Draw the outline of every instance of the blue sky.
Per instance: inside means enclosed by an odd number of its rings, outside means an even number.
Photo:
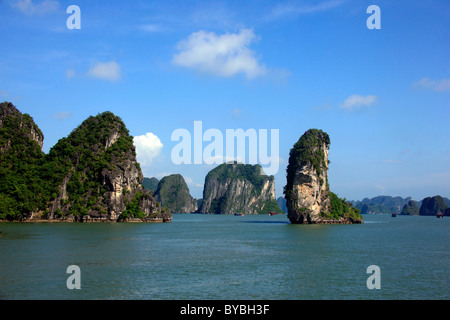
[[[194,197],[201,198],[205,174],[216,165],[198,164],[173,164],[171,152],[178,142],[171,140],[172,132],[183,127],[193,134],[194,121],[202,121],[203,131],[216,128],[225,135],[226,129],[279,129],[279,170],[275,175],[277,196],[282,195],[289,150],[306,130],[318,127],[331,136],[329,179],[331,189],[340,196],[354,200],[380,195],[411,196],[416,200],[439,194],[450,198],[450,58],[450,3],[446,1],[321,0],[313,1],[97,1],[4,0],[0,2],[0,34],[3,44],[0,54],[0,100],[13,102],[19,110],[30,114],[45,135],[44,148],[45,153],[61,138],[66,136],[87,117],[108,110],[121,117],[134,137],[139,137],[138,155],[145,176],[161,178],[169,173],[182,173]],[[381,8],[381,29],[368,30],[366,20],[371,16],[365,10],[373,3]],[[65,11],[72,4],[81,9],[81,29],[68,30],[66,22],[71,15]]]

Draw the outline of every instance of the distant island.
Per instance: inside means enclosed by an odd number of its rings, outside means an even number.
[[[434,216],[440,213],[447,216],[450,216],[450,199],[438,195],[431,197],[427,197],[419,201],[415,201],[410,197],[404,198],[397,196],[398,197],[386,196],[379,196],[372,198],[366,198],[360,201],[350,201],[355,207],[361,210],[361,214],[390,214],[394,213],[402,215],[415,215]]]
[[[136,154],[133,139],[121,119],[109,111],[88,118],[66,137],[59,140],[46,155],[42,150],[44,136],[29,114],[22,114],[11,102],[0,103],[0,219],[7,221],[81,221],[85,222],[106,221],[170,222],[172,218],[170,211],[160,206],[149,191],[142,187],[143,175],[139,164],[136,160]]]
[[[153,194],[156,190],[158,186],[159,181],[158,179],[154,177],[148,178],[149,177],[144,177],[143,179],[142,186],[146,189],[150,190],[152,193]]]
[[[261,166],[259,165],[244,164],[235,161],[222,164],[212,170],[206,175],[201,206],[199,209],[199,213],[222,214],[230,214],[234,213],[251,214],[267,214],[270,212],[283,214],[283,212],[280,208],[275,197],[275,182],[274,177],[265,175]]]
[[[194,212],[198,210],[197,200],[193,198],[190,194],[188,187],[183,177],[179,174],[171,174],[171,175],[164,177],[159,181],[154,194],[155,199],[160,202],[162,206],[166,207],[174,213],[190,213]]]

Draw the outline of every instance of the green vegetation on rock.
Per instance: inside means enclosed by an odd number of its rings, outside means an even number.
[[[235,161],[222,164],[213,169],[206,175],[203,195],[203,199],[200,211],[202,213],[230,214],[236,212],[248,214],[263,214],[271,211],[282,213],[275,198],[274,189],[274,177],[265,175],[260,165],[243,164]]]
[[[428,197],[424,198],[421,205],[419,214],[422,215],[436,215],[439,213],[445,214],[444,213],[448,207],[447,203],[446,202],[442,196],[436,195],[438,196]]]
[[[296,170],[300,166],[311,165],[314,169],[318,177],[322,175],[322,171],[327,169],[329,163],[325,163],[325,156],[321,147],[325,145],[327,149],[330,145],[330,139],[328,134],[319,129],[310,129],[304,133],[291,149],[289,155],[289,162],[287,168],[287,183],[284,189],[285,198],[290,199],[294,196],[291,191],[293,186]],[[327,185],[328,181],[326,181]]]
[[[289,161],[287,169],[287,181],[284,191],[289,220],[293,223],[344,223],[348,222],[353,223],[360,223],[362,219],[360,212],[357,208],[352,207],[352,204],[344,199],[340,199],[337,195],[331,192],[328,182],[328,152],[330,145],[330,138],[328,134],[318,129],[310,129],[305,132],[294,145],[290,151]]]
[[[51,191],[52,190],[42,176],[40,168],[45,162],[45,155],[41,149],[43,139],[43,135],[31,117],[27,114],[22,114],[10,103],[5,102],[0,104],[0,219],[17,220],[22,220],[34,210],[38,208],[43,208],[50,199]]]
[[[160,202],[162,206],[169,208],[171,212],[182,213],[189,213],[197,211],[197,201],[191,197],[188,187],[183,177],[179,174],[172,174],[161,179],[158,184],[157,188],[154,193],[156,200]]]
[[[419,215],[419,208],[415,200],[409,200],[403,207],[401,213],[399,214],[404,215]]]
[[[150,178],[144,177],[142,184],[144,188],[149,190],[153,193],[155,192],[158,186],[159,181],[157,178],[153,177]]]
[[[141,197],[146,197],[148,207],[154,200],[141,187],[143,176],[137,159],[133,140],[121,119],[109,111],[88,118],[66,137],[59,140],[50,150],[48,154],[42,153],[43,135],[29,115],[20,113],[11,103],[1,103],[0,108],[0,219],[8,220],[41,219],[69,219],[82,222],[85,216],[88,221],[114,219],[122,213],[139,218],[143,214],[135,208]]]
[[[326,212],[321,212],[321,216],[326,219],[332,219],[337,220],[341,218],[348,219],[355,221],[361,220],[363,219],[360,213],[360,210],[355,207],[353,207],[351,203],[346,201],[346,199],[342,199],[338,197],[335,193],[331,192],[330,193],[331,206],[330,211]]]

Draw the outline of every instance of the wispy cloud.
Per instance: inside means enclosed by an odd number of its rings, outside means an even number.
[[[55,12],[59,9],[60,5],[58,1],[54,0],[45,0],[34,4],[32,0],[17,0],[13,2],[12,1],[11,6],[17,9],[23,13],[30,16],[35,15],[43,15]]]
[[[164,30],[160,25],[154,24],[143,24],[145,25],[141,25],[140,28],[141,30],[150,33],[156,33],[164,31]]]
[[[194,187],[201,187],[205,186],[203,184],[195,183],[192,178],[191,178],[187,176],[183,176],[184,179],[187,185]]]
[[[192,34],[186,40],[179,42],[177,46],[179,53],[174,56],[172,62],[176,65],[192,69],[196,71],[221,77],[232,77],[238,74],[245,74],[248,79],[264,75],[267,71],[264,65],[260,64],[254,52],[249,47],[257,38],[251,29],[243,29],[238,33],[229,33],[218,35],[213,32],[198,31]]]
[[[70,112],[66,111],[60,111],[62,112],[58,112],[52,115],[51,118],[54,119],[61,121],[63,121],[68,118],[72,116],[72,114]]]
[[[293,19],[297,18],[301,15],[314,13],[329,10],[339,6],[345,2],[342,0],[330,0],[317,3],[306,3],[305,1],[295,2],[288,2],[279,4],[275,6],[265,20],[268,21],[289,18]]]
[[[377,99],[377,96],[371,95],[364,96],[358,95],[350,95],[341,105],[341,109],[347,110],[351,111],[360,109],[362,107],[368,107],[372,105]]]
[[[90,76],[95,78],[102,79],[114,82],[115,81],[119,80],[121,77],[121,68],[119,64],[113,61],[109,62],[99,62],[92,66],[87,73],[89,77]]]
[[[425,89],[429,89],[433,91],[441,92],[446,91],[450,91],[450,78],[446,78],[438,80],[433,80],[429,78],[425,77],[418,81],[413,84],[413,86],[418,88]]]
[[[151,165],[152,161],[159,156],[162,150],[163,145],[159,137],[152,133],[150,131],[144,135],[136,136],[134,138],[134,144],[136,148],[137,159],[139,163],[143,166],[147,166]]]

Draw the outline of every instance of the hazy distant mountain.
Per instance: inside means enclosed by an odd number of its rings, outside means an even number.
[[[416,201],[412,200],[409,201],[409,202],[404,205],[400,214],[403,215],[419,215],[419,206],[418,206]]]
[[[380,213],[385,214],[397,213],[408,214],[419,214],[414,207],[421,208],[423,200],[417,201],[414,200],[410,197],[403,198],[398,196],[397,197],[387,196],[378,196],[373,198],[366,198],[361,201],[350,201],[354,206],[361,210],[361,214],[376,214]],[[450,205],[450,199],[443,197],[441,197],[443,200],[442,204],[446,203],[448,208]],[[406,204],[407,209],[404,213],[403,211]],[[414,202],[415,206],[410,202],[410,201]]]
[[[288,211],[287,210],[286,202],[285,198],[280,196],[277,200],[279,206],[283,211],[283,212],[287,214]]]
[[[355,207],[361,210],[361,214],[383,214],[400,213],[404,205],[408,203],[412,198],[410,197],[404,198],[397,196],[398,197],[386,196],[378,196],[370,199],[365,197],[362,201],[352,201]]]
[[[156,191],[159,181],[157,178],[153,177],[149,178],[145,177],[144,176],[142,184],[144,188],[149,190],[153,193]]]

